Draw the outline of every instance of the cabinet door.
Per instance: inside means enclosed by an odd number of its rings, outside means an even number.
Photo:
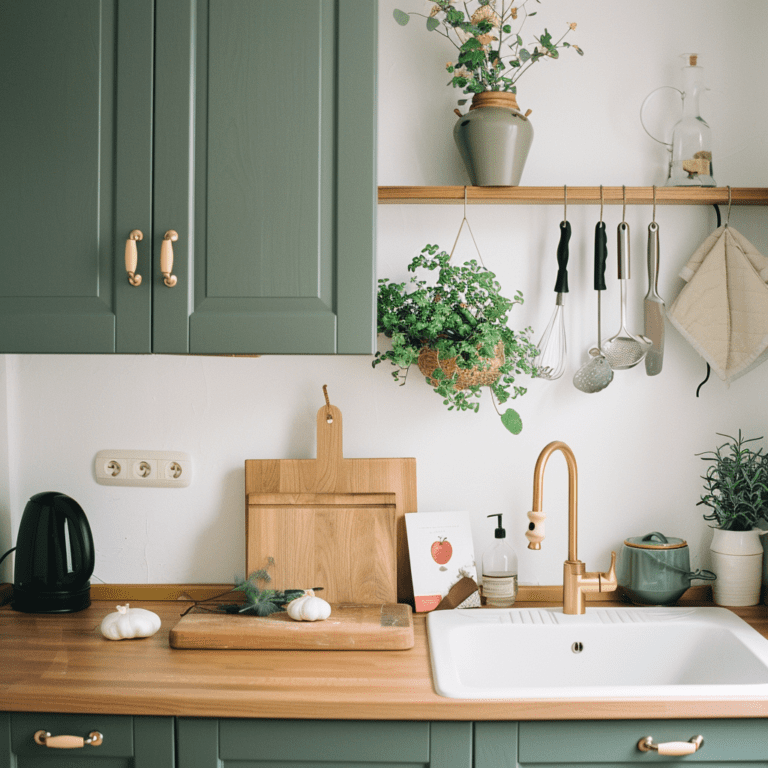
[[[236,768],[240,766],[251,768],[274,766],[278,761],[296,768],[303,766],[326,768],[344,765],[348,768],[372,763],[382,768],[403,768],[407,766],[428,766],[432,768],[471,768],[472,723],[442,723],[387,721],[295,720],[216,720],[184,718],[177,721],[179,764],[185,768]]]
[[[140,717],[100,715],[27,713],[0,713],[0,768],[9,768],[16,765],[28,767],[43,766],[50,768],[70,768],[90,766],[98,768],[175,768],[174,719],[167,717]],[[86,744],[79,748],[53,748],[35,742],[35,733],[44,731],[54,736],[73,736],[87,739],[93,731],[100,733],[103,740],[97,745]]]
[[[127,282],[123,247],[131,229],[141,229],[147,238],[139,246],[139,274],[148,279],[151,202],[152,39],[153,1],[141,0],[118,4],[116,0],[0,0],[0,67],[3,83],[0,93],[0,267],[0,352],[88,352],[149,351],[149,322],[150,280],[135,288]]]
[[[768,766],[768,728],[765,720],[753,719],[713,720],[678,720],[578,721],[550,722],[520,722],[519,727],[519,762],[521,766],[590,766],[601,764],[620,766],[645,765],[652,763],[704,763],[714,767],[723,765]],[[650,735],[655,743],[672,742],[685,742],[699,735],[703,736],[703,744],[696,753],[680,757],[660,755],[655,752],[643,752],[638,749],[638,742]],[[475,768],[485,768],[478,764]]]
[[[153,276],[153,351],[172,353],[373,353],[375,338],[375,291],[374,236],[376,199],[375,144],[376,3],[353,0],[307,0],[299,5],[275,4],[273,0],[158,0],[156,23],[155,163],[153,251],[159,255],[165,232],[176,231],[179,238],[173,244],[174,287],[167,287],[157,267]]]

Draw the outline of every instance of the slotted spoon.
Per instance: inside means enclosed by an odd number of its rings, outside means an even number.
[[[607,248],[605,224],[601,221],[596,225],[595,240],[594,288],[597,292],[598,302],[597,345],[594,356],[578,369],[573,379],[574,387],[586,393],[595,393],[601,391],[610,384],[615,374],[604,354],[600,351],[601,343],[601,291],[605,289],[605,269],[607,257]]]

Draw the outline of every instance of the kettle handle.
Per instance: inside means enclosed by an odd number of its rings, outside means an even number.
[[[673,86],[660,86],[649,93],[642,103],[640,110],[640,119],[641,125],[648,136],[658,143],[662,144],[667,147],[671,152],[672,148],[672,144],[661,140],[652,135],[646,126],[643,119],[643,114],[649,100],[659,91],[663,89],[671,89],[678,92],[682,100],[684,96],[683,92]]]
[[[70,545],[72,552],[72,566],[78,573],[78,582],[73,582],[72,586],[84,586],[91,576],[95,567],[94,547],[92,535],[86,516],[82,508],[75,500],[63,493],[58,493],[54,500],[54,505],[71,524],[70,534],[74,531],[76,535],[70,535]]]

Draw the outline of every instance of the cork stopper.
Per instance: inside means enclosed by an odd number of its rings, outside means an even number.
[[[690,54],[689,57],[689,65],[692,66],[697,66],[698,55],[696,54]]]

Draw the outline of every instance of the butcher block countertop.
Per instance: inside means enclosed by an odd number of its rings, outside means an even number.
[[[664,718],[735,718],[768,717],[768,700],[692,701],[540,701],[532,700],[498,701],[452,700],[436,695],[432,684],[425,617],[415,616],[415,647],[404,651],[271,651],[175,650],[169,647],[169,632],[189,602],[132,600],[130,605],[154,610],[162,619],[162,627],[153,637],[137,640],[109,641],[102,637],[98,628],[103,617],[115,609],[115,598],[96,602],[80,613],[61,615],[31,615],[15,612],[7,605],[0,609],[0,710],[15,711],[216,717],[381,720],[549,720]],[[768,638],[768,606],[733,610]],[[553,603],[519,602],[515,607],[537,607]]]

